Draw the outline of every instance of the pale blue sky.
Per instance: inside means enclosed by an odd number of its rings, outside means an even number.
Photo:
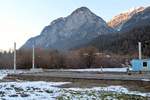
[[[101,17],[105,20],[107,21],[111,19],[114,16],[122,12],[134,7],[145,6],[149,6],[150,4],[150,0],[0,0],[0,49],[8,49],[13,47],[13,42],[16,41],[18,45],[18,48],[29,38],[36,35],[40,34],[40,33],[44,26],[48,25],[51,21],[57,18],[62,17],[68,16],[71,12],[80,7],[85,6],[87,7],[96,14]]]

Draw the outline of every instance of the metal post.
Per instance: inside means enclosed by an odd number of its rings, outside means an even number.
[[[103,67],[101,65],[101,72],[103,72]]]
[[[32,69],[36,68],[35,67],[35,54],[34,45],[33,45],[32,58]]]
[[[14,71],[16,71],[16,43],[14,41]]]
[[[138,42],[139,52],[139,59],[142,59],[142,54],[141,51],[142,53],[141,46],[141,42]]]

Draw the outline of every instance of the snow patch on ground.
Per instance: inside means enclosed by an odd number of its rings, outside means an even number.
[[[98,68],[84,69],[61,69],[61,71],[77,71],[82,72],[86,71],[93,72],[127,72],[127,68],[126,67],[124,68]]]
[[[84,88],[62,88],[56,87],[66,84],[70,84],[70,82],[49,82],[37,81],[35,82],[6,82],[0,83],[0,99],[11,100],[67,100],[80,100],[78,99],[87,100],[91,100],[95,98],[96,99],[100,99],[101,94],[105,92],[117,93],[121,94],[120,93],[136,95],[145,96],[149,96],[150,98],[150,93],[143,93],[135,91],[129,91],[128,89],[121,86],[114,86],[102,87]],[[116,98],[112,96],[113,97],[106,97],[109,98]]]
[[[93,90],[98,91],[102,91],[107,92],[107,91],[111,92],[120,93],[126,94],[137,95],[147,97],[145,96],[150,97],[150,93],[142,93],[138,91],[130,91],[126,88],[122,86],[109,86],[107,87],[99,87],[87,88],[83,89],[81,88],[69,88],[70,90],[83,91],[83,90],[86,91],[92,91]]]
[[[0,80],[1,80],[9,74],[17,74],[15,75],[19,74],[24,73],[29,73],[29,71],[25,70],[19,70],[13,71],[15,70],[10,70],[6,69],[8,70],[0,70]]]
[[[8,75],[6,74],[8,73],[1,72],[0,73],[0,80],[1,80]]]
[[[150,79],[140,79],[143,81],[149,82],[150,80]]]
[[[55,86],[59,86],[64,84],[68,84],[71,82],[47,82],[49,83],[40,81],[38,82],[8,82],[0,83],[0,99],[13,100],[40,100],[38,99],[45,100],[54,100],[53,97],[57,97],[59,95],[57,94],[59,93],[55,92],[58,88]]]

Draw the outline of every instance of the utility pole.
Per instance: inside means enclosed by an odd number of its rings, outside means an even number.
[[[37,72],[42,72],[44,71],[40,68],[35,68],[35,47],[33,43],[32,52],[32,68],[29,70],[34,73]]]
[[[139,54],[139,59],[142,59],[142,54],[141,51],[142,53],[141,46],[141,42],[138,42]]]
[[[33,44],[32,55],[32,69],[36,68],[35,67],[35,51],[34,46]]]
[[[16,42],[14,42],[14,73],[16,70]]]

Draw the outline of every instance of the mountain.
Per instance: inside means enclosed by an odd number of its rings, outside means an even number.
[[[88,44],[85,46],[87,46],[91,45],[96,47],[99,48],[104,51],[108,52],[112,52],[124,54],[136,54],[137,56],[138,52],[137,44],[140,40],[142,43],[142,47],[144,55],[149,56],[150,56],[150,51],[149,53],[150,45],[150,7],[148,7],[141,11],[135,14],[123,24],[121,30],[119,32],[109,35],[105,34],[100,37],[97,37],[92,41]]]
[[[143,51],[145,55],[150,55],[149,51],[150,43],[150,7],[146,7],[146,8],[143,7],[135,8],[131,10],[125,12],[119,15],[114,18],[107,24],[104,20],[93,13],[87,8],[86,7],[83,7],[76,9],[73,13],[68,16],[63,18],[59,18],[51,22],[51,24],[45,27],[42,31],[40,35],[32,38],[27,41],[22,47],[23,48],[31,48],[34,43],[36,47],[43,48],[48,48],[62,50],[68,50],[76,48],[86,47],[90,45],[94,46],[100,50],[102,51],[118,53],[125,54],[132,54],[137,53],[137,42],[140,41],[144,44],[144,49]],[[114,31],[117,30],[119,31]]]
[[[146,26],[150,25],[150,7],[148,7],[143,10],[144,11],[139,12],[131,17],[128,21],[125,22],[120,31],[123,32],[127,32],[137,27],[139,28],[140,27]]]
[[[131,17],[137,14],[145,9],[144,7],[137,7],[139,8],[135,8],[129,9],[129,10],[122,13],[121,13],[113,18],[108,22],[108,25],[118,31],[120,31],[122,27],[124,24],[125,23],[131,18],[133,18]]]
[[[106,22],[101,18],[96,15],[87,8],[86,7],[82,7],[77,9],[69,16],[63,18],[59,18],[51,22],[51,24],[45,27],[40,34],[40,35],[37,36],[29,39],[21,48],[23,49],[27,49],[32,48],[33,44],[38,48],[48,48],[62,50],[68,50],[77,46],[85,44],[89,42],[95,38],[102,34],[109,34],[113,32],[114,32],[114,30],[108,26]]]

